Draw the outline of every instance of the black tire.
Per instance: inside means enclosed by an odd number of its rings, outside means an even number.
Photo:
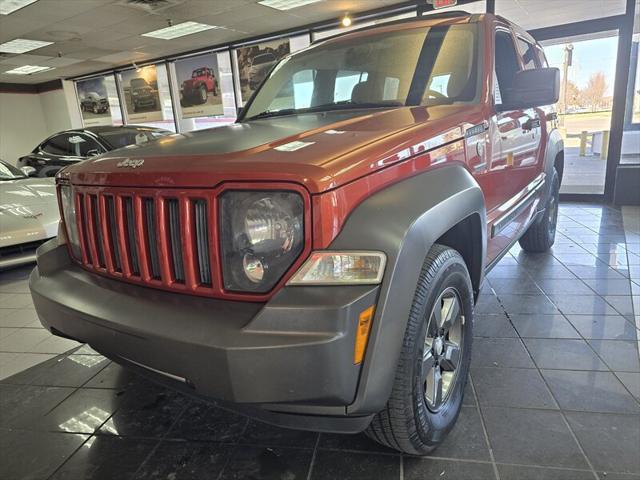
[[[473,336],[473,292],[469,274],[462,256],[456,250],[437,244],[431,248],[424,262],[411,308],[392,392],[385,408],[377,414],[365,432],[372,439],[395,450],[414,455],[425,455],[437,447],[453,427],[461,410],[463,397],[469,369]],[[449,335],[443,336],[444,344],[438,342],[440,353],[436,354],[436,341],[432,339],[430,346],[427,342],[431,335],[436,305],[443,314],[449,297],[451,293],[459,299],[460,315],[457,320],[460,330],[458,341],[460,353],[454,375],[450,380],[446,396],[442,395],[442,402],[439,407],[432,406],[427,392],[428,380],[425,376],[439,367],[444,372],[444,359],[453,340]],[[425,367],[430,354],[434,368]],[[435,335],[442,335],[439,327]]]
[[[555,239],[557,221],[560,183],[558,172],[554,168],[551,182],[551,190],[544,211],[538,220],[534,221],[520,239],[519,243],[523,250],[527,252],[536,253],[546,252],[553,246]]]
[[[198,90],[198,100],[199,104],[203,104],[207,102],[208,96],[208,94],[207,89],[205,85],[201,85]]]
[[[99,114],[100,112],[100,110],[97,104],[94,104],[92,110],[94,114]]]

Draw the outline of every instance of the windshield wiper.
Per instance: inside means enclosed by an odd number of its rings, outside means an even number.
[[[354,102],[350,100],[344,100],[346,101],[334,102],[305,108],[295,109],[291,108],[278,110],[267,110],[251,117],[244,119],[246,121],[279,116],[308,113],[346,109],[388,108],[399,107],[405,105],[401,102],[397,101],[369,102]]]

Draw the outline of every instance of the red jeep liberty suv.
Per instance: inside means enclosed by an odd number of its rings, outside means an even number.
[[[43,325],[58,335],[83,341],[113,360],[192,393],[213,398],[270,423],[293,428],[340,432],[365,432],[379,442],[409,454],[426,454],[441,443],[460,412],[471,356],[475,304],[484,275],[518,241],[527,252],[543,252],[554,243],[559,188],[563,167],[563,146],[552,105],[558,100],[559,70],[548,67],[540,46],[523,30],[500,17],[457,12],[390,23],[337,36],[285,57],[275,66],[232,126],[163,138],[152,144],[117,150],[62,170],[57,179],[63,220],[58,238],[42,245],[30,282],[34,302]]]

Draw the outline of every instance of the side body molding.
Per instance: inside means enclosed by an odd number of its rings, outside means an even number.
[[[387,266],[378,301],[355,402],[346,409],[349,414],[362,414],[375,413],[383,408],[390,395],[408,318],[418,279],[425,257],[435,241],[456,224],[475,214],[479,217],[481,247],[481,258],[478,275],[481,280],[486,252],[486,215],[483,193],[472,175],[459,163],[440,167],[401,181],[373,195],[357,207],[351,214],[341,232],[332,243],[330,248],[338,250],[376,250],[385,252],[387,256]]]

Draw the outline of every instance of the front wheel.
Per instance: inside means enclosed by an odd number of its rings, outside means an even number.
[[[558,211],[560,182],[557,170],[554,168],[551,181],[551,188],[544,211],[541,217],[532,223],[520,239],[519,244],[525,252],[539,253],[549,250],[554,245],[555,239]]]
[[[381,444],[408,454],[421,455],[429,453],[439,445],[453,427],[460,412],[471,358],[473,318],[473,293],[470,277],[464,261],[458,252],[450,248],[436,244],[431,249],[424,262],[411,308],[397,370],[391,395],[385,408],[376,415],[366,431],[367,435]]]

